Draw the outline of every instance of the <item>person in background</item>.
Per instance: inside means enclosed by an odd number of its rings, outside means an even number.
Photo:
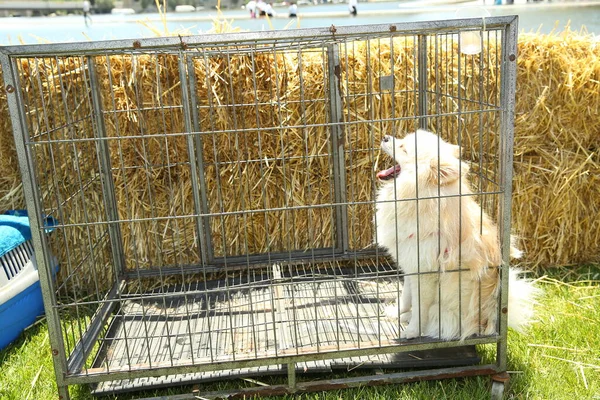
[[[289,17],[292,18],[296,18],[297,16],[297,6],[295,2],[291,2],[290,6],[289,7]]]
[[[353,16],[356,16],[357,14],[357,9],[358,1],[356,0],[349,0],[349,4],[348,2],[350,14]]]
[[[89,15],[90,11],[91,4],[90,3],[88,0],[84,0],[82,5],[83,11],[84,21],[86,26],[90,26],[89,25],[91,21],[91,16]]]
[[[266,12],[267,4],[262,0],[258,0],[256,4],[256,13],[261,17],[266,16]]]
[[[246,5],[246,9],[248,10],[250,14],[250,18],[256,18],[256,12],[257,4],[255,0],[250,0]]]
[[[265,12],[268,17],[273,17],[275,13],[273,7],[272,8],[272,3],[268,3],[265,8]]]

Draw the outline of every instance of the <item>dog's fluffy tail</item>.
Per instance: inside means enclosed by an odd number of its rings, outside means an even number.
[[[536,304],[536,300],[540,294],[540,290],[532,280],[522,277],[523,271],[512,267],[509,271],[509,284],[508,307],[508,326],[520,332],[527,328],[534,320],[534,308]]]

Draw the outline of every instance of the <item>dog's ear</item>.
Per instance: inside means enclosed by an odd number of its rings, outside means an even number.
[[[447,185],[459,179],[460,174],[459,167],[459,161],[451,159],[450,160],[440,159],[438,163],[438,159],[432,159],[431,161],[430,178],[431,182],[437,184],[441,186]]]

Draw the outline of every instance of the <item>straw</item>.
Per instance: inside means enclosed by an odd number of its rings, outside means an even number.
[[[334,202],[330,172],[326,71],[321,51],[294,52],[276,54],[268,50],[249,53],[194,58],[199,125],[204,128],[203,153],[209,214],[315,205]],[[514,179],[513,228],[526,252],[522,263],[529,267],[571,264],[598,261],[600,238],[600,159],[598,153],[600,133],[600,45],[590,36],[568,30],[556,36],[524,34],[519,41]],[[168,54],[154,55],[109,55],[96,58],[106,114],[105,121],[108,136],[136,135],[140,138],[109,142],[116,197],[121,219],[147,218],[151,221],[122,224],[125,257],[128,269],[199,263],[195,218],[168,220],[163,217],[195,214],[186,136],[142,137],[155,134],[185,132],[177,56]],[[385,118],[416,114],[414,75],[405,73],[414,69],[414,45],[402,38],[395,40],[394,76],[397,93],[365,96],[367,79],[391,74],[389,41],[349,44],[342,62],[342,92],[346,94],[344,107],[346,146],[355,151],[347,161],[348,201],[366,203],[349,207],[350,245],[357,250],[373,244],[373,207],[367,203],[374,198],[372,182],[378,150],[368,151],[385,134],[416,129],[415,120],[390,121]],[[334,246],[331,228],[335,218],[330,207],[295,211],[261,212],[210,218],[215,257]],[[35,146],[45,205],[50,212],[62,201],[65,214],[58,217],[65,223],[106,220],[94,143],[76,145]],[[85,69],[79,58],[22,60],[22,82],[32,111],[64,94],[73,115],[82,117],[75,130],[57,129],[55,139],[77,134],[93,138],[93,127],[82,95]],[[478,132],[482,123],[488,148],[497,150],[499,118],[464,115],[459,128],[452,118],[429,121],[442,137],[456,143],[460,132],[465,160],[472,162],[475,173],[494,172],[498,161],[492,153],[480,158]],[[0,90],[0,209],[21,208],[24,203],[5,92]],[[107,240],[102,230],[75,227],[54,236],[52,244],[59,257],[84,270],[111,266],[109,252],[87,260],[83,251],[97,240]],[[456,107],[453,97],[434,93],[440,86],[455,96],[458,58],[455,46],[441,47],[438,71],[429,71],[431,113],[452,112]],[[465,63],[461,69],[464,98],[478,98],[497,103],[500,94],[493,68],[498,58],[492,46],[484,55],[485,80],[482,93],[477,79],[482,73],[478,63]],[[50,109],[51,116],[32,113],[29,120],[31,134],[68,124],[63,109]],[[72,179],[80,173],[89,185],[78,198],[81,183]],[[380,117],[383,121],[369,125],[361,122]],[[219,32],[230,28],[225,23],[214,27]],[[230,131],[212,136],[210,130]],[[373,88],[379,91],[379,80],[373,80]],[[230,104],[243,104],[232,111]]]

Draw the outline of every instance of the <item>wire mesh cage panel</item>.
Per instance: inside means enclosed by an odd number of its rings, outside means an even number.
[[[498,312],[506,303],[506,276],[498,288],[493,327],[465,337],[422,334],[409,340],[402,338],[406,323],[389,309],[399,308],[407,273],[399,253],[394,258],[378,236],[378,193],[386,183],[378,182],[378,170],[392,166],[394,156],[379,149],[387,134],[400,138],[420,128],[433,132],[453,147],[468,170],[459,175],[466,190],[447,196],[477,203],[479,219],[472,230],[492,229],[501,257],[484,267],[499,272],[507,264],[510,244],[510,186],[516,38],[516,18],[502,17],[485,20],[466,20],[239,34],[77,44],[6,47],[0,50],[12,121],[41,274],[59,390],[65,397],[67,384],[95,383],[97,393],[266,373],[287,373],[289,382],[278,390],[292,392],[324,388],[309,373],[359,368],[424,368],[419,372],[398,372],[384,377],[390,382],[429,377],[495,373],[505,371],[506,317]],[[497,343],[496,361],[480,364],[476,354],[459,346]],[[445,196],[439,192],[427,198],[392,198],[394,207],[438,201]],[[444,290],[442,276],[467,276],[460,260],[454,270],[427,272],[437,277],[437,292]],[[464,52],[463,33],[475,34],[481,51]],[[56,255],[62,268],[56,281],[52,279],[49,254]],[[339,385],[350,386],[380,378],[368,376],[351,382],[340,377]],[[45,215],[55,218],[54,233],[45,235]],[[476,312],[477,305],[465,304],[460,307]]]

